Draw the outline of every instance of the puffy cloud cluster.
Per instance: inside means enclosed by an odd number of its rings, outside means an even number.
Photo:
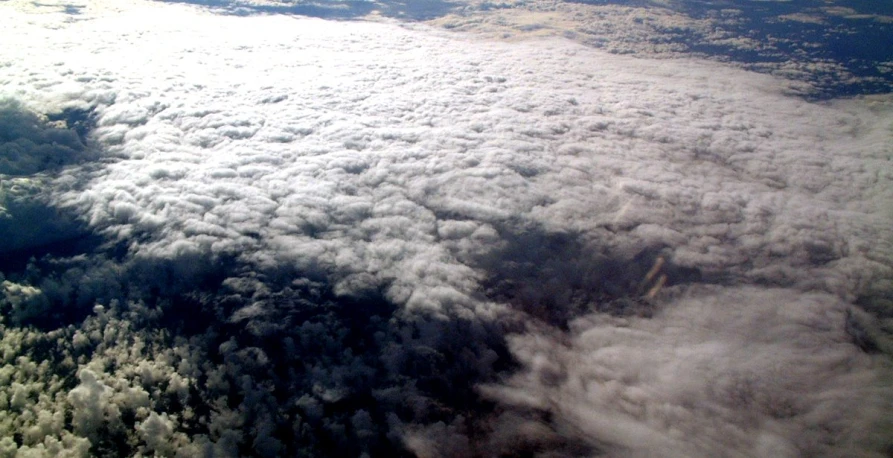
[[[126,451],[158,452],[163,457],[178,449],[188,453],[191,440],[181,432],[174,434],[173,428],[189,421],[191,412],[180,408],[189,398],[189,387],[195,383],[189,376],[195,372],[187,342],[178,347],[171,346],[163,331],[134,330],[132,324],[151,320],[152,310],[135,304],[128,313],[136,318],[121,317],[117,306],[108,311],[97,305],[96,313],[81,323],[45,332],[36,329],[0,325],[4,366],[0,370],[4,382],[0,398],[3,408],[0,423],[5,438],[1,446],[5,456],[24,456],[28,457],[120,455]]]
[[[47,211],[76,214],[93,236],[60,252],[41,239],[19,245],[33,260],[3,268],[2,293],[5,416],[3,454],[50,455],[63,448],[82,455],[229,456],[475,456],[509,454],[645,456],[846,455],[880,456],[891,441],[883,415],[890,407],[888,356],[893,272],[890,98],[880,97],[815,104],[784,95],[789,82],[695,60],[653,61],[605,54],[564,40],[490,42],[426,28],[378,23],[341,23],[281,16],[219,16],[194,7],[137,2],[84,8],[77,22],[20,1],[0,6],[11,20],[10,45],[0,50],[0,80],[30,107],[49,112],[94,113],[82,139],[103,154],[96,161],[17,179],[40,183],[37,202]],[[18,211],[8,219],[24,233],[42,225]]]
[[[7,380],[0,398],[9,408],[2,418],[3,434],[16,439],[4,445],[12,456],[56,456],[62,444],[76,456],[117,455],[164,456],[313,456],[321,454],[382,455],[402,449],[405,432],[429,423],[454,422],[457,412],[478,410],[472,384],[457,381],[493,381],[498,361],[507,357],[498,325],[464,320],[446,321],[395,317],[392,305],[378,297],[349,300],[334,298],[321,283],[294,282],[274,292],[277,281],[234,277],[222,281],[223,290],[211,295],[206,290],[171,296],[148,296],[156,305],[110,303],[109,307],[98,306],[84,321],[46,332],[32,327],[2,326],[3,375]]]

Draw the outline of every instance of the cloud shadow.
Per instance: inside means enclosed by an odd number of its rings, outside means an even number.
[[[493,300],[506,303],[551,325],[563,329],[576,317],[595,311],[620,316],[635,315],[649,317],[653,311],[657,294],[662,288],[675,285],[710,281],[698,270],[674,265],[663,252],[663,246],[643,247],[641,251],[630,257],[605,252],[584,239],[581,234],[549,232],[539,227],[506,227],[499,230],[505,244],[486,257],[476,260],[476,265],[488,272],[485,295]]]

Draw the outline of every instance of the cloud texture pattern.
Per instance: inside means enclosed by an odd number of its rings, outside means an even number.
[[[893,272],[893,103],[888,96],[815,104],[788,95],[788,82],[698,60],[652,60],[612,55],[560,39],[502,42],[394,23],[338,22],[283,16],[219,16],[198,8],[137,2],[123,6],[92,6],[75,18],[7,1],[0,73],[4,93],[36,111],[91,110],[96,122],[87,142],[102,158],[36,175],[42,185],[38,203],[78,217],[84,229],[106,241],[78,257],[49,260],[3,282],[5,397],[4,432],[20,431],[18,441],[0,441],[0,453],[98,449],[147,455],[286,456],[338,453],[376,455],[392,449],[420,456],[880,456],[891,443],[888,341]],[[3,235],[17,248],[41,245],[15,223],[30,225],[23,212],[4,214]],[[54,330],[21,325],[60,303],[76,321]],[[200,325],[195,330],[177,319],[194,313]]]

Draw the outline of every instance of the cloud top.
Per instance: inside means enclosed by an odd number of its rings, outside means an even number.
[[[91,110],[89,129],[58,134],[102,152],[97,161],[16,178],[40,185],[15,208],[71,211],[103,244],[84,245],[76,255],[46,255],[3,273],[4,355],[7,403],[23,415],[2,424],[6,431],[35,431],[5,448],[58,450],[58,443],[86,444],[95,452],[277,456],[284,454],[463,456],[548,451],[554,455],[701,456],[878,454],[888,446],[883,415],[889,404],[887,356],[862,350],[886,348],[893,263],[889,162],[893,105],[887,96],[821,103],[790,97],[788,81],[698,60],[649,60],[609,54],[558,38],[512,43],[385,23],[344,23],[297,17],[220,15],[184,5],[135,2],[84,8],[77,21],[14,3],[0,7],[11,19],[10,44],[0,49],[0,77],[24,106],[43,111]],[[45,223],[20,210],[8,212],[6,233],[21,238]],[[47,125],[22,121],[14,125],[38,126],[19,136],[39,156]],[[70,429],[38,414],[43,410],[74,419]],[[36,251],[46,241],[30,241],[19,248]]]

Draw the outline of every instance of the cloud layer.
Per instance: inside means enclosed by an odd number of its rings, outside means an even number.
[[[191,456],[211,449],[222,456],[360,455],[475,456],[534,452],[546,455],[677,456],[879,456],[891,439],[882,415],[890,406],[887,342],[893,261],[891,161],[893,103],[886,96],[817,104],[788,96],[789,82],[697,60],[649,60],[607,54],[560,39],[507,43],[388,23],[336,22],[285,16],[219,16],[195,7],[149,3],[85,7],[76,19],[13,1],[2,6],[12,23],[0,59],[4,95],[22,100],[23,110],[76,113],[58,134],[97,154],[57,171],[5,170],[3,206],[79,215],[71,234],[100,234],[103,243],[79,245],[80,256],[54,253],[3,273],[4,357],[10,412],[0,425],[19,439],[0,443],[4,450],[71,450]],[[30,230],[58,220],[9,210],[1,234],[17,249],[43,249],[50,240],[34,239]],[[38,186],[31,194],[6,191],[13,171]],[[46,156],[44,146],[25,151],[27,160]]]
[[[842,323],[845,305],[827,296],[748,287],[744,288],[692,288],[651,319],[618,319],[593,314],[573,321],[569,335],[528,334],[511,337],[511,348],[529,370],[510,378],[507,387],[484,387],[485,393],[509,404],[549,414],[549,426],[556,432],[574,437],[591,447],[626,456],[859,456],[871,444],[881,444],[888,440],[865,423],[885,417],[890,393],[873,373],[871,359],[850,345]],[[860,411],[854,414],[849,405],[859,398]],[[528,414],[528,422],[534,424],[535,415]]]
[[[799,82],[797,90],[814,97],[827,98],[868,93],[888,93],[891,88],[891,66],[893,51],[886,43],[893,23],[893,12],[886,5],[861,3],[848,0],[833,0],[820,5],[809,3],[770,1],[756,5],[751,2],[733,0],[721,3],[706,3],[686,0],[658,1],[516,0],[497,2],[471,0],[459,3],[449,14],[433,19],[432,23],[454,30],[471,31],[502,39],[517,40],[532,36],[562,36],[614,53],[664,58],[696,55],[740,66],[749,70],[773,74]]]

